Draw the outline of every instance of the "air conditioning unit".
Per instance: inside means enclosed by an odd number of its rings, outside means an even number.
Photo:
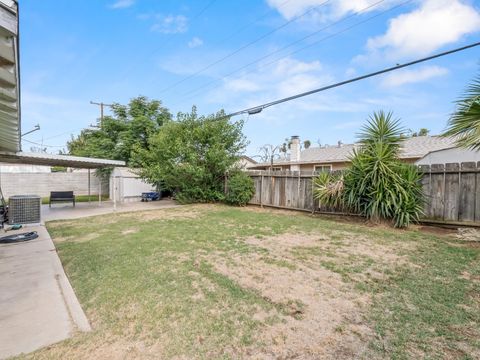
[[[36,195],[15,195],[9,198],[9,208],[8,212],[9,224],[19,224],[36,223],[40,223],[41,219],[41,197]]]

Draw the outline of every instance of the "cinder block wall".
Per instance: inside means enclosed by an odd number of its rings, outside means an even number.
[[[49,196],[51,191],[74,191],[75,195],[88,195],[88,172],[72,172],[68,173],[0,173],[0,183],[4,196],[7,198],[13,195],[25,195],[30,194],[45,197]],[[91,187],[91,195],[98,195],[99,191],[100,182],[92,170],[90,177]],[[109,186],[108,181],[102,183],[102,194],[109,194]]]

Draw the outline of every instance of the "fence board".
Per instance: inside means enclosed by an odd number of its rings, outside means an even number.
[[[446,164],[445,172],[444,197],[444,202],[443,207],[444,213],[443,220],[458,221],[459,211],[459,197],[460,171],[459,164]]]
[[[480,223],[480,163],[470,163],[436,164],[419,167],[423,174],[421,182],[422,188],[425,195],[424,220],[459,221],[467,223],[475,222]],[[286,172],[256,171],[248,174],[253,178],[256,192],[250,203],[312,211],[344,212],[346,209],[334,209],[323,206],[313,199],[312,181],[316,174],[305,172]]]
[[[472,162],[461,163],[461,180],[459,186],[460,195],[459,196],[459,221],[475,221],[475,200],[476,174],[475,175],[476,164]]]

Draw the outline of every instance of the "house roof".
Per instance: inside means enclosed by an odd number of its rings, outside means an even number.
[[[250,157],[246,155],[242,155],[240,158],[250,162],[253,164],[256,164],[259,163]]]
[[[275,161],[274,164],[279,165],[299,164],[318,163],[325,163],[348,162],[351,155],[354,149],[360,146],[357,144],[346,144],[339,146],[313,147],[302,151],[300,155],[300,161],[294,162],[286,160]],[[400,157],[403,159],[416,159],[421,158],[430,152],[444,149],[454,147],[454,140],[450,138],[445,138],[437,136],[419,136],[405,139],[402,143]],[[264,166],[270,164],[264,163],[256,166]]]

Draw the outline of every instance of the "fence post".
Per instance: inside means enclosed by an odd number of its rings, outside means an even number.
[[[263,188],[264,178],[263,171],[261,176],[260,193],[260,205],[263,209]]]
[[[311,182],[312,192],[312,214],[315,214],[316,207],[315,206],[314,186],[314,176],[312,172]]]

